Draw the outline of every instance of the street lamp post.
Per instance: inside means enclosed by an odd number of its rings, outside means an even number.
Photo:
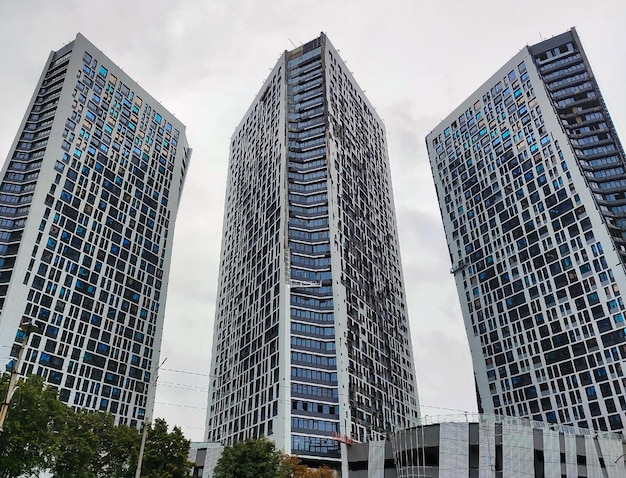
[[[16,384],[23,353],[27,344],[28,338],[30,334],[39,331],[39,327],[31,321],[20,323],[19,329],[23,331],[25,335],[20,346],[17,359],[11,365],[10,377],[5,399],[0,408],[0,433],[3,432],[3,425],[8,412],[9,406],[16,389]]]

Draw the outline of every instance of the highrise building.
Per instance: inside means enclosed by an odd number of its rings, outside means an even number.
[[[185,136],[185,127],[80,33],[73,42],[50,54],[0,175],[0,342],[5,348],[4,357],[17,356],[24,335],[18,328],[20,322],[35,322],[40,332],[29,336],[19,374],[38,374],[59,390],[61,400],[71,406],[111,412],[118,422],[138,427],[153,399],[154,387],[149,387],[160,352],[174,225],[190,153]]]
[[[409,425],[418,415],[418,402],[385,134],[383,123],[324,34],[318,38],[282,55],[231,138],[221,258],[207,417],[207,440],[228,444],[252,436],[269,436],[282,450],[313,460],[339,463],[346,442],[374,439],[393,427]]]
[[[624,152],[577,33],[575,29],[521,50],[427,136],[426,140],[455,279],[472,355],[480,409],[486,412],[528,418],[558,424],[569,424],[598,431],[623,430],[626,422],[626,333],[622,291],[626,291],[626,169]]]

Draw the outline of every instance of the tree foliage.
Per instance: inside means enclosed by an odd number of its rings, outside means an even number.
[[[219,460],[218,461],[214,470],[214,478],[276,478],[280,463],[283,457],[282,453],[276,449],[274,443],[264,438],[259,439],[247,439],[241,442],[237,442],[230,446],[225,447]]]
[[[289,455],[285,455],[281,461],[279,468],[278,477],[281,478],[335,478],[335,474],[334,470],[324,465],[318,468],[311,468],[301,463],[297,456]]]
[[[297,456],[286,455],[276,448],[274,443],[264,438],[258,439],[247,439],[242,442],[238,442],[226,447],[216,465],[214,472],[214,478],[332,478],[336,476],[334,471],[329,467],[310,468],[300,462]]]
[[[139,434],[136,429],[121,425],[116,428],[112,414],[108,414],[80,411],[76,413],[70,413],[64,428],[60,433],[60,439],[57,444],[52,465],[50,470],[55,478],[96,478],[132,476],[137,458]]]
[[[58,400],[56,391],[46,386],[40,377],[33,376],[18,382],[19,388],[12,401],[4,426],[4,432],[0,433],[0,478],[33,477],[46,470],[55,478],[134,478],[141,436],[137,429],[122,425],[115,427],[113,415],[107,413],[83,411],[75,412]],[[170,433],[164,419],[158,419],[148,431],[141,476],[145,478],[185,478],[190,476],[191,463],[187,461],[190,444],[177,426]],[[0,400],[4,400],[8,380],[4,377],[0,382]]]
[[[59,432],[70,410],[57,400],[56,392],[46,387],[41,377],[34,377],[28,380],[18,382],[18,387],[12,399],[7,417],[4,423],[4,429],[0,436],[0,477],[9,478],[35,475],[38,470],[45,469],[52,462]],[[9,380],[5,378],[2,382],[0,388],[0,398],[4,401]]]
[[[172,431],[168,433],[168,426],[165,420],[156,418],[155,422],[148,431],[141,476],[145,478],[183,478],[190,477],[190,471],[193,463],[189,462],[188,458],[190,446],[190,441],[185,438],[179,427],[174,427]]]

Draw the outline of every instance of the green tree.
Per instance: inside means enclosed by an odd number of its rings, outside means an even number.
[[[37,475],[39,471],[47,469],[51,463],[55,447],[59,438],[59,433],[66,418],[72,411],[58,400],[56,391],[46,386],[41,377],[29,377],[28,379],[18,381],[18,388],[13,397],[7,417],[4,424],[4,430],[0,435],[0,477],[5,478]],[[0,398],[4,400],[8,383],[8,377],[4,376],[0,382]]]
[[[96,413],[93,418],[100,417],[99,423],[93,425],[100,438],[101,453],[97,455],[92,459],[91,468],[97,478],[126,477],[126,476],[133,477],[135,472],[140,441],[140,435],[138,430],[125,425],[114,426],[114,420],[112,415],[108,414]]]
[[[217,463],[214,472],[214,478],[280,478],[280,464],[283,459],[283,453],[276,449],[275,444],[265,438],[259,439],[247,439],[242,442],[237,442],[230,446],[225,447],[220,458]]]
[[[141,473],[142,478],[186,478],[191,476],[191,471],[193,464],[188,459],[190,448],[190,440],[187,440],[179,427],[174,427],[171,432],[168,432],[168,425],[164,419],[157,418],[148,431]]]
[[[121,425],[115,427],[113,415],[107,413],[83,411],[75,412],[58,400],[56,391],[45,385],[41,377],[33,376],[18,382],[18,390],[13,398],[9,412],[4,424],[4,432],[0,433],[0,478],[9,478],[38,476],[42,471],[49,471],[56,478],[134,478],[141,436],[136,429]],[[141,477],[146,478],[189,478],[192,465],[188,460],[190,441],[186,439],[178,426],[168,433],[168,424],[162,419],[157,419],[148,432]],[[0,382],[0,400],[4,400],[9,377],[1,377]]]
[[[60,433],[60,437],[54,451],[54,457],[50,470],[55,478],[93,478],[94,476],[89,469],[89,465],[93,457],[99,450],[98,436],[89,428],[86,413],[80,412],[78,413],[69,415]]]
[[[55,478],[90,478],[123,477],[128,475],[136,460],[139,443],[139,434],[137,430],[123,425],[115,426],[113,416],[107,413],[80,411],[70,414],[61,433],[54,454],[54,461],[50,469]]]

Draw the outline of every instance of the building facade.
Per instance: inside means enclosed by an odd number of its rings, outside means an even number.
[[[364,478],[429,477],[433,478],[480,477],[489,478],[524,477],[560,478],[566,476],[608,478],[620,478],[626,476],[626,466],[623,461],[626,445],[621,434],[610,433],[597,434],[591,430],[503,416],[473,415],[426,417],[416,426],[391,433],[388,440],[354,445],[349,450],[350,478]]]
[[[282,450],[316,461],[339,463],[346,440],[362,441],[379,437],[388,427],[407,425],[418,416],[418,402],[384,127],[375,111],[324,34],[319,38],[282,55],[232,137],[231,144],[207,419],[207,440],[228,443],[251,436],[270,436]]]
[[[625,378],[626,336],[622,290],[626,290],[624,265],[626,222],[626,176],[624,152],[575,29],[522,50],[505,65],[427,136],[426,141],[455,279],[472,355],[480,410],[490,413],[520,417],[602,431],[622,431],[626,422]]]
[[[193,463],[193,467],[192,476],[195,478],[212,478],[214,470],[220,458],[224,448],[224,446],[218,443],[206,442],[192,442],[190,448],[188,460]]]
[[[19,371],[20,375],[37,374],[59,390],[60,400],[74,407],[112,412],[117,422],[139,427],[152,403],[155,387],[149,387],[159,356],[175,219],[191,151],[185,139],[185,127],[89,41],[79,34],[74,41],[49,56],[1,172],[0,203],[0,344],[6,347],[5,358],[16,357],[25,336],[17,327],[23,322],[35,322],[40,332],[29,336]]]

